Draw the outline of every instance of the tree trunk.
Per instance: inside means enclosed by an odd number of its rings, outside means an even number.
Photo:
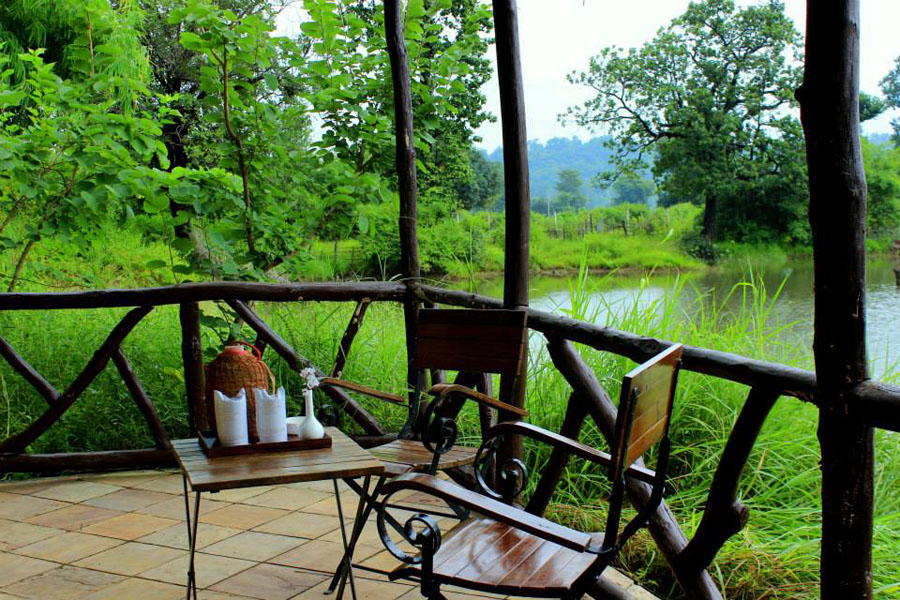
[[[716,212],[717,210],[717,198],[713,195],[708,195],[705,199],[703,221],[702,235],[709,241],[715,241],[717,234]]]
[[[859,0],[808,0],[806,58],[803,84],[797,92],[806,141],[810,197],[809,219],[812,228],[815,265],[815,330],[814,345],[820,414],[818,435],[822,453],[822,511],[821,598],[872,598],[873,460],[873,429],[864,422],[860,404],[847,396],[850,389],[869,378],[865,340],[865,239],[866,189],[859,134],[858,87],[859,57]]]

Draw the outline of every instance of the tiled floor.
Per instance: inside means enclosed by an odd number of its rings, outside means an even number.
[[[47,600],[164,600],[184,598],[187,549],[181,474],[169,471],[146,471],[0,484],[0,600],[28,598]],[[275,487],[265,486],[202,495],[196,564],[200,598],[207,600],[324,600],[328,578],[342,552],[339,524],[331,481]],[[356,579],[359,600],[414,600],[420,597],[417,587],[388,581],[383,576],[359,570]],[[394,564],[370,526],[364,531],[354,559],[373,568],[387,568]],[[609,575],[636,600],[654,598],[625,577],[613,572]],[[347,488],[342,497],[346,515],[355,512],[356,497]],[[446,588],[450,600],[485,600],[483,596],[458,593]]]

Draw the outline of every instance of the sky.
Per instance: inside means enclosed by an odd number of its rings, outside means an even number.
[[[579,104],[590,98],[590,91],[566,82],[566,74],[587,69],[589,58],[606,46],[637,47],[652,39],[656,31],[684,12],[690,0],[518,0],[520,45],[526,112],[527,139],[544,141],[556,137],[592,138],[591,132],[574,125],[562,126],[556,117],[568,107]],[[900,37],[897,33],[897,25],[900,21],[900,0],[861,0],[861,55],[860,90],[880,96],[879,82],[891,69],[894,61],[900,54]],[[500,106],[496,80],[492,79],[484,86],[488,110],[498,117],[498,122],[485,124],[475,132],[483,139],[478,145],[490,152],[501,144]],[[285,35],[297,34],[303,14],[294,4],[280,14],[277,33]],[[802,34],[805,29],[806,0],[784,0],[785,10]],[[891,132],[890,120],[900,116],[900,111],[894,110],[862,125],[864,134]],[[760,0],[736,0],[739,6],[758,4]],[[489,54],[493,62],[495,50],[491,47]]]
[[[633,0],[626,2],[607,0],[518,0],[519,30],[526,113],[527,139],[545,141],[554,137],[592,137],[585,129],[572,125],[562,126],[556,117],[568,107],[582,103],[591,96],[590,91],[566,82],[567,73],[586,70],[590,58],[606,46],[637,47],[652,39],[656,31],[684,12],[689,0]],[[900,56],[900,37],[897,33],[897,25],[900,21],[900,0],[862,0],[860,18],[861,34],[860,87],[862,91],[881,96],[878,82],[892,69],[894,59]],[[501,144],[500,107],[496,80],[491,80],[484,88],[488,110],[499,117],[497,123],[483,125],[476,133],[484,139],[479,145],[490,152]],[[805,30],[806,0],[784,0],[785,10],[802,34]],[[895,110],[863,125],[863,133],[891,132],[890,119],[900,116]],[[755,2],[738,0],[741,7]],[[490,50],[493,62],[495,49]]]

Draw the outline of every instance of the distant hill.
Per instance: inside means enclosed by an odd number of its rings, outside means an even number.
[[[874,144],[879,145],[891,141],[892,134],[888,133],[877,133],[864,136],[868,141]]]
[[[564,169],[574,169],[578,171],[584,183],[584,193],[588,198],[590,206],[607,204],[608,192],[595,187],[592,182],[597,174],[608,169],[612,151],[604,146],[607,137],[594,138],[586,142],[573,138],[553,138],[544,143],[533,141],[528,142],[528,154],[530,177],[530,189],[532,202],[545,198],[552,198],[556,196],[555,186],[557,182],[557,173]],[[491,162],[502,162],[502,148],[498,148],[487,155]]]

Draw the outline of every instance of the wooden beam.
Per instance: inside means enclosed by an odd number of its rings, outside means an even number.
[[[191,435],[196,436],[200,432],[206,432],[214,430],[215,421],[213,408],[206,406],[205,379],[203,364],[203,352],[199,318],[200,314],[199,305],[195,302],[190,302],[179,305],[179,316],[182,338],[181,352],[182,356],[189,424]]]
[[[371,300],[366,297],[357,303],[347,327],[341,339],[335,361],[329,376],[335,378],[341,378],[353,341],[360,328],[366,312]]]
[[[121,348],[117,348],[113,354],[112,359],[129,391],[148,425],[154,438],[157,449],[164,450],[173,448],[171,442],[159,416],[130,363]]]
[[[177,467],[174,453],[170,450],[155,449],[150,449],[71,453],[41,454],[0,454],[0,472],[17,472],[56,473],[64,471],[104,471],[120,469],[157,468]]]
[[[357,301],[366,297],[376,300],[403,300],[407,289],[402,283],[384,282],[351,282],[284,284],[241,282],[199,282],[152,288],[45,293],[0,293],[0,310],[37,310],[150,306],[219,300],[230,298],[245,301],[275,301],[280,302],[305,301]]]
[[[48,404],[53,404],[59,397],[59,393],[43,376],[18,354],[12,346],[4,339],[0,336],[0,355],[2,355],[14,370],[18,373],[42,396]]]
[[[105,367],[115,351],[140,320],[151,311],[151,306],[135,308],[128,312],[114,328],[83,369],[62,395],[39,417],[22,431],[7,438],[0,445],[0,452],[17,453],[22,452],[60,418]]]
[[[864,600],[872,597],[873,488],[874,433],[858,401],[848,395],[854,386],[869,379],[865,331],[866,185],[859,132],[859,0],[808,0],[804,80],[797,92],[806,142],[810,200],[809,215],[813,240],[815,291],[815,331],[813,344],[819,388],[817,396],[820,408],[818,436],[822,453],[822,510],[821,593],[823,599],[856,598]]]
[[[402,273],[408,292],[404,299],[404,315],[407,355],[409,362],[414,355],[419,305],[415,292],[421,277],[418,250],[417,223],[417,187],[416,158],[410,76],[404,33],[405,29],[400,0],[384,0],[385,34],[391,69],[395,123],[395,158],[400,204],[399,227]],[[407,371],[407,386],[410,391],[410,403],[417,381],[417,370],[408,362]]]
[[[520,57],[516,0],[493,0],[494,28],[502,128],[505,200],[505,238],[503,307],[510,310],[528,307],[530,216],[530,201],[524,92]],[[502,375],[500,382],[500,399],[513,406],[524,407],[527,376]],[[511,458],[522,458],[523,452],[521,436],[511,436],[505,447],[500,449],[498,460],[501,464]],[[512,414],[502,413],[497,417],[500,422],[519,418]],[[523,347],[523,362],[527,365],[528,344]]]

